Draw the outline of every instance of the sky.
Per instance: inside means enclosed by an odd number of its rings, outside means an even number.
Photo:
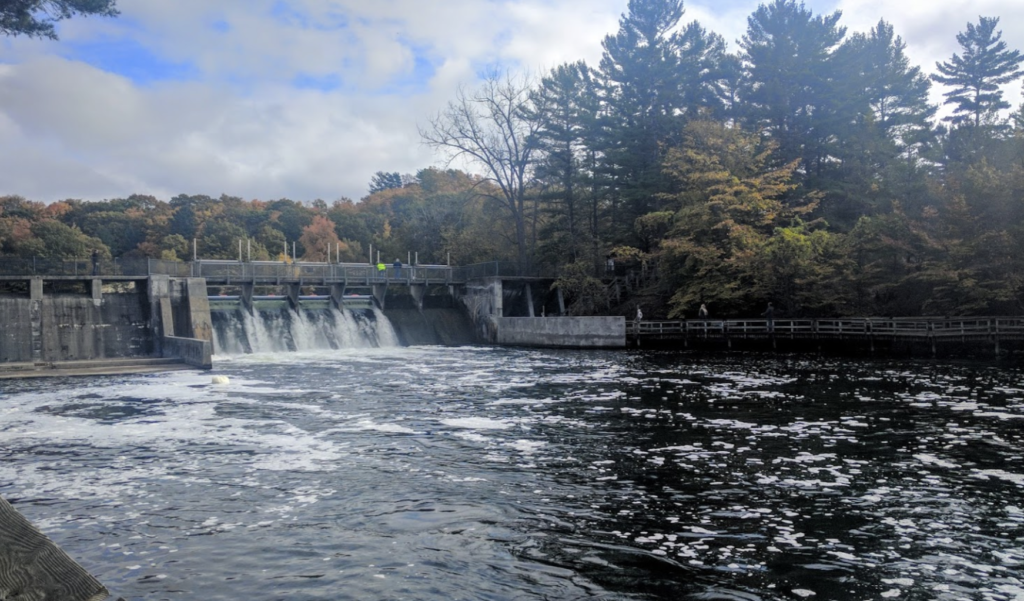
[[[472,90],[482,74],[495,70],[541,75],[560,63],[583,59],[595,67],[600,59],[602,38],[616,31],[628,0],[118,0],[119,18],[75,18],[58,24],[59,41],[12,37],[0,38],[0,195],[14,194],[46,203],[64,199],[102,200],[147,193],[165,201],[178,194],[232,195],[248,199],[334,200],[363,198],[375,171],[412,173],[429,166],[445,167],[445,158],[422,143],[418,131],[454,97],[459,85]],[[905,41],[911,62],[929,73],[959,50],[955,35],[980,16],[997,17],[1009,47],[1024,51],[1024,1],[1014,0],[804,0],[816,15],[841,10],[847,32],[865,31],[884,18]],[[758,0],[689,0],[684,18],[722,35],[735,51]],[[1022,102],[1020,81],[1005,89],[1005,97],[1016,107]],[[941,101],[941,87],[935,86],[935,102]]]

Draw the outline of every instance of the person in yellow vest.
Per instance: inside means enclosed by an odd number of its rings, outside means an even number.
[[[383,276],[386,269],[386,265],[382,262],[378,262],[377,266],[378,275],[379,275]]]

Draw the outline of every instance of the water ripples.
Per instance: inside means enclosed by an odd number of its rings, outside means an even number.
[[[1024,387],[1020,368],[918,363],[830,361],[818,358],[618,352],[553,352],[484,348],[420,348],[342,350],[217,358],[214,373],[230,376],[229,386],[212,386],[207,373],[2,384],[0,492],[109,587],[127,599],[631,599],[1024,599],[1024,433]]]

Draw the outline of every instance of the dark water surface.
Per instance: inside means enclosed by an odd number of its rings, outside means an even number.
[[[0,383],[0,493],[117,595],[129,600],[528,599],[1024,599],[1024,371],[1016,367],[846,360],[758,355],[696,355],[647,352],[559,352],[481,348],[424,347],[267,354],[217,360],[214,372]],[[228,375],[229,385],[211,385],[211,375]]]

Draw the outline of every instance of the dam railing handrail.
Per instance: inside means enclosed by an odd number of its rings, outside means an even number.
[[[215,260],[179,261],[144,258],[120,258],[101,260],[96,267],[96,276],[133,277],[147,277],[153,275],[165,275],[173,277],[206,277],[233,281],[276,282],[296,280],[346,282],[357,281],[412,283],[463,283],[468,280],[492,277],[524,277],[551,278],[557,275],[541,270],[523,270],[513,263],[496,261],[460,266],[417,264],[398,267],[386,263],[384,271],[366,263],[347,263]],[[0,276],[90,277],[94,272],[90,257],[68,260],[40,258],[5,258],[0,258]]]
[[[926,338],[982,338],[990,336],[1010,336],[1024,338],[1024,317],[894,317],[890,318],[872,317],[795,319],[734,319],[718,320],[704,319],[627,322],[627,336],[634,337],[672,338],[677,337],[765,337],[769,336],[803,338],[855,337]]]

